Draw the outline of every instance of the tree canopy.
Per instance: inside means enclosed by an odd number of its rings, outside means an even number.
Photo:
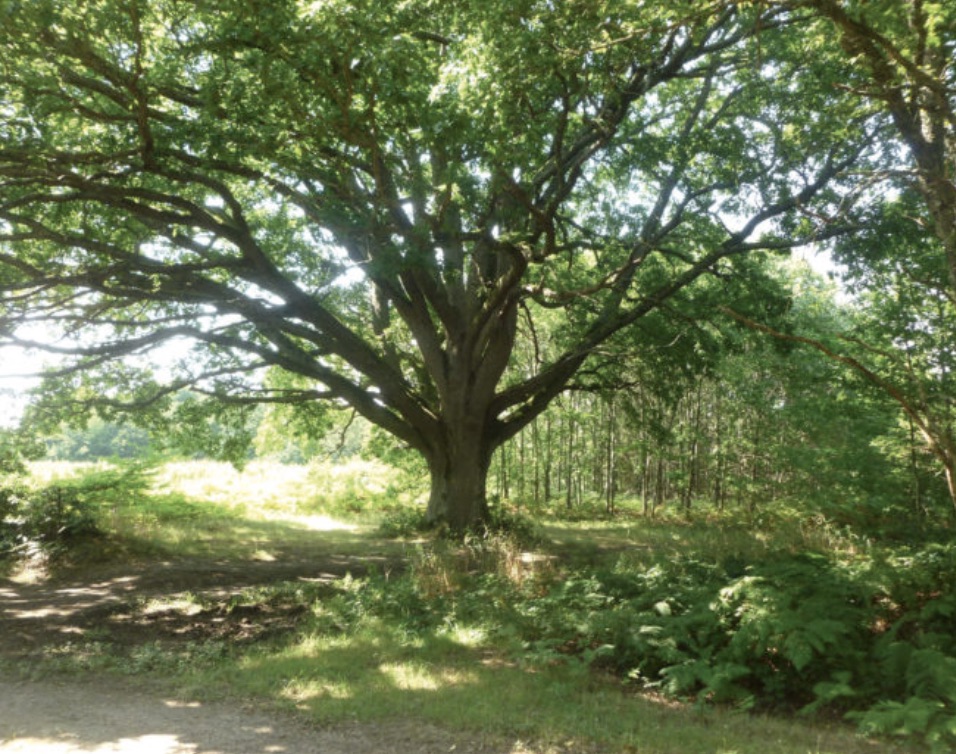
[[[838,234],[855,184],[847,171],[874,149],[872,113],[836,87],[854,74],[820,36],[798,35],[801,14],[790,7],[748,3],[436,2],[97,0],[81,3],[40,0],[0,4],[0,339],[65,356],[54,377],[88,404],[145,409],[184,388],[233,403],[326,401],[350,407],[425,456],[431,477],[430,518],[461,530],[487,516],[485,482],[493,452],[540,414],[605,342],[653,311],[681,310],[703,278],[715,280],[729,299],[745,287],[750,252],[788,249]],[[562,331],[551,349],[536,349],[533,370],[516,368],[516,342],[535,339],[534,322],[560,310]],[[137,361],[180,339],[194,344],[187,358],[166,358],[161,369],[133,370]]]

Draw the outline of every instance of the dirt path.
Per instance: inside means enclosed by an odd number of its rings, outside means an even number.
[[[376,754],[387,753],[457,754],[522,752],[522,748],[496,746],[428,726],[417,725],[351,726],[329,729],[314,729],[291,717],[227,704],[186,702],[154,692],[143,692],[121,681],[102,679],[87,681],[0,682],[0,754]]]
[[[510,743],[492,742],[420,724],[356,725],[318,730],[299,719],[273,711],[247,708],[238,703],[183,701],[136,678],[75,676],[22,680],[0,674],[0,754],[351,754],[480,753],[510,754],[528,750]],[[55,649],[88,641],[109,642],[112,652],[121,653],[149,641],[175,647],[177,642],[217,639],[232,642],[253,642],[293,628],[303,606],[294,604],[238,609],[228,601],[243,588],[292,581],[321,586],[349,573],[359,575],[373,565],[378,568],[402,567],[386,558],[317,557],[315,552],[290,554],[275,562],[179,560],[107,565],[37,583],[0,578],[0,660],[23,669]],[[175,603],[178,594],[201,597],[200,612],[150,607],[151,601]]]
[[[147,643],[210,639],[245,641],[261,640],[265,635],[288,628],[300,606],[290,605],[285,613],[280,607],[269,614],[230,609],[229,599],[245,588],[287,582],[329,584],[347,574],[362,575],[370,566],[381,567],[389,562],[383,557],[363,558],[325,555],[310,558],[303,555],[272,562],[177,559],[104,566],[33,583],[24,580],[0,579],[0,659],[21,659],[49,652],[52,648],[69,642],[78,643],[93,639],[123,646]],[[151,599],[172,601],[184,595],[205,601],[211,606],[196,614],[185,614],[175,609],[151,610],[146,603]]]

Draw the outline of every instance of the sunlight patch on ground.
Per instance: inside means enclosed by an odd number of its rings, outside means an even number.
[[[188,702],[177,700],[164,700],[163,703],[167,708],[176,709],[194,709],[199,708],[203,705],[199,702],[194,701],[192,702]]]
[[[363,527],[341,521],[325,515],[316,514],[314,515],[293,515],[281,516],[280,520],[298,524],[307,529],[313,531],[356,531]]]
[[[487,633],[483,628],[471,626],[455,626],[446,632],[446,636],[452,641],[464,647],[478,647],[487,639]]]
[[[346,682],[339,682],[324,680],[291,679],[285,685],[280,693],[281,697],[293,702],[302,703],[318,698],[343,700],[350,699],[354,696],[353,688]]]
[[[49,573],[44,560],[28,558],[18,562],[13,572],[9,577],[10,581],[16,584],[27,586],[40,584],[49,578]]]
[[[202,612],[203,606],[196,599],[190,595],[180,597],[155,599],[148,602],[142,611],[143,615],[152,615],[175,611],[183,615],[190,616],[195,615]]]
[[[474,673],[458,669],[429,666],[407,663],[385,663],[378,666],[381,673],[398,689],[405,691],[436,691],[446,688],[463,685],[477,680]]]
[[[13,618],[18,619],[28,620],[57,617],[70,617],[79,610],[89,608],[92,605],[79,605],[66,608],[61,608],[47,607],[30,610],[12,610],[8,612]]]
[[[12,617],[22,619],[35,619],[47,617],[68,617],[78,612],[109,602],[116,602],[115,585],[120,584],[123,591],[129,591],[135,587],[138,577],[121,577],[108,582],[97,583],[86,587],[75,587],[56,590],[56,595],[71,600],[67,605],[58,600],[58,606],[51,606],[30,610],[20,610],[12,609],[7,612]],[[9,591],[11,595],[16,593]]]
[[[194,754],[197,750],[197,745],[181,743],[175,735],[151,734],[130,738],[124,738],[114,741],[92,744],[41,738],[19,738],[8,741],[0,741],[0,754],[81,754],[146,754]]]

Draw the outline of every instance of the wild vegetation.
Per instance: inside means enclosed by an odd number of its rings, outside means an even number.
[[[616,391],[607,391],[605,378],[564,395],[491,464],[492,527],[454,540],[426,527],[427,474],[419,460],[359,418],[326,417],[319,430],[286,405],[261,409],[226,427],[207,417],[203,436],[250,438],[234,465],[183,458],[200,452],[193,443],[178,447],[171,436],[90,418],[23,445],[8,432],[1,541],[7,554],[62,568],[96,559],[174,558],[281,560],[310,546],[316,526],[345,522],[331,544],[337,554],[373,558],[382,568],[331,583],[275,582],[222,597],[198,589],[149,599],[149,611],[164,611],[193,638],[179,643],[145,625],[141,642],[93,629],[88,640],[50,648],[37,667],[160,674],[203,694],[216,686],[293,705],[325,721],[416,716],[437,722],[454,714],[455,724],[500,735],[644,747],[656,739],[649,729],[676,713],[650,709],[643,700],[656,699],[735,731],[737,723],[705,708],[741,710],[795,726],[784,736],[796,752],[821,724],[839,721],[885,741],[902,736],[942,753],[956,743],[955,551],[951,543],[952,512],[943,475],[892,399],[848,365],[727,321],[721,328],[660,330],[655,351],[618,354]],[[799,266],[768,267],[768,281],[791,285],[790,323],[820,342],[868,321],[868,301],[839,302],[835,288]],[[840,732],[828,751],[852,751],[863,744]],[[748,723],[727,750],[747,751]],[[17,448],[59,459],[25,462]],[[535,724],[517,714],[535,699]],[[715,750],[712,737],[700,730],[700,751]]]
[[[940,752],[951,749],[956,708],[953,685],[956,552],[945,536],[893,543],[778,501],[754,520],[748,506],[698,507],[689,520],[678,502],[645,516],[639,498],[621,498],[612,516],[598,496],[568,512],[562,498],[535,511],[536,524],[513,513],[507,527],[468,539],[422,538],[407,522],[421,519],[426,485],[393,468],[357,459],[348,464],[289,467],[256,460],[240,473],[229,465],[178,461],[152,468],[41,462],[3,489],[33,517],[6,514],[4,532],[33,543],[32,558],[56,574],[119,562],[198,558],[222,563],[288,559],[294,552],[348,554],[384,565],[334,581],[282,581],[224,593],[181,582],[178,589],[101,614],[68,641],[50,642],[22,664],[8,656],[6,668],[31,673],[103,671],[158,675],[194,693],[254,695],[329,722],[409,717],[533,741],[656,751],[761,751],[771,736],[783,751],[863,752],[869,745],[835,722],[842,719],[885,742],[900,735]]]

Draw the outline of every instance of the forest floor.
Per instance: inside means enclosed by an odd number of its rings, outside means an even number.
[[[184,558],[89,566],[50,577],[27,570],[12,578],[0,579],[0,754],[113,754],[121,751],[142,754],[322,754],[389,752],[507,752],[530,751],[514,744],[459,734],[420,723],[354,724],[321,729],[292,714],[274,709],[253,709],[248,702],[225,699],[197,701],[136,676],[96,673],[31,673],[58,652],[89,642],[108,642],[111,654],[133,654],[138,646],[172,647],[210,640],[246,645],[292,630],[303,607],[296,605],[243,606],[230,603],[230,598],[246,588],[291,581],[330,583],[348,573],[359,576],[370,568],[401,568],[394,554],[360,557],[335,555],[314,547],[290,552],[270,562]],[[184,596],[197,602],[194,610],[180,610]]]

